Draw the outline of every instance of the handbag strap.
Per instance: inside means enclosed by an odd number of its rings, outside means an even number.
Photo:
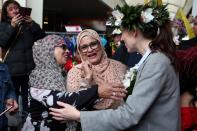
[[[2,61],[4,63],[5,60],[10,51],[10,50],[14,45],[21,31],[22,27],[23,26],[20,26],[18,31],[16,35],[9,48],[6,52]]]

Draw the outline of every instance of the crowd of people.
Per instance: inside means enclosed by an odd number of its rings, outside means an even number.
[[[8,122],[5,114],[14,115],[19,109],[18,95],[22,95],[22,111],[26,113],[19,130],[24,131],[77,131],[81,130],[88,131],[117,131],[121,130],[148,131],[192,131],[197,129],[197,115],[196,111],[197,91],[197,49],[196,45],[197,31],[197,17],[194,18],[193,27],[196,37],[187,41],[180,41],[178,48],[173,39],[172,25],[166,5],[157,5],[150,3],[143,5],[131,5],[117,6],[116,10],[112,13],[114,18],[112,22],[116,27],[112,34],[112,42],[110,43],[112,55],[108,55],[99,35],[94,29],[84,29],[77,35],[76,46],[76,50],[80,63],[72,67],[69,71],[64,68],[66,63],[69,59],[69,51],[67,46],[63,37],[56,35],[46,35],[44,30],[29,16],[24,17],[20,15],[20,4],[13,0],[7,0],[2,7],[0,27],[0,102],[0,131],[8,131]],[[10,131],[16,131],[16,127],[9,127]],[[119,14],[119,18],[116,17],[115,12]]]

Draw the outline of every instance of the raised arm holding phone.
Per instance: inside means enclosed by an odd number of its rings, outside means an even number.
[[[8,51],[5,53],[7,53],[6,57],[2,58],[4,62],[8,67],[11,78],[12,81],[15,89],[16,97],[17,98],[21,93],[22,99],[23,111],[27,112],[28,106],[28,92],[29,84],[28,86],[29,78],[29,74],[34,67],[35,65],[33,60],[32,51],[32,47],[34,42],[39,39],[43,38],[45,35],[45,33],[36,22],[31,19],[30,15],[30,11],[25,11],[30,9],[21,7],[19,3],[13,0],[7,0],[7,1],[3,3],[1,16],[0,31],[0,47]]]

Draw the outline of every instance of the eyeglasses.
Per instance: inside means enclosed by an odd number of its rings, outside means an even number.
[[[67,46],[65,44],[59,45],[58,45],[54,47],[59,47],[63,49],[63,50],[67,50]]]
[[[94,41],[92,42],[88,43],[90,44],[80,46],[79,48],[82,53],[86,53],[88,51],[89,47],[93,50],[97,49],[99,44],[99,41]]]

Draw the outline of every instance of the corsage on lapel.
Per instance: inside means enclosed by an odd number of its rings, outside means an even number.
[[[125,101],[127,99],[128,95],[132,94],[132,93],[135,83],[137,75],[137,69],[133,68],[131,68],[128,70],[127,71],[122,82],[124,86],[127,90],[128,92],[126,98],[125,96]]]

